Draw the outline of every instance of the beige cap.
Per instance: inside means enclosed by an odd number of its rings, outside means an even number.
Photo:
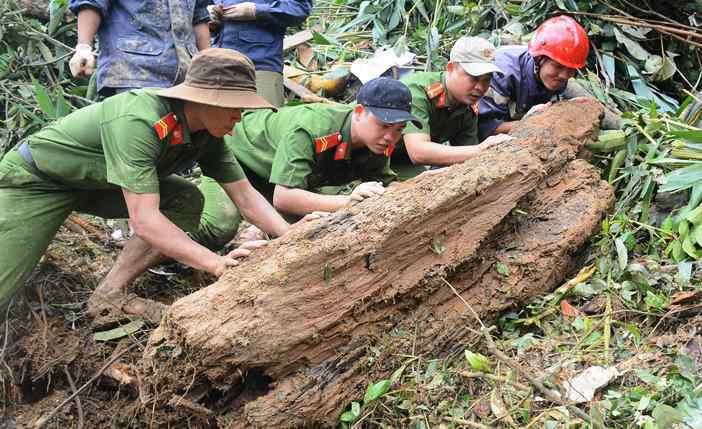
[[[187,72],[183,83],[159,92],[161,96],[186,100],[219,107],[253,109],[275,107],[256,93],[255,69],[250,59],[240,52],[231,49],[219,48],[208,48],[195,55]]]
[[[498,72],[502,73],[502,71],[495,63],[495,46],[487,40],[479,37],[462,37],[455,42],[450,54],[450,61],[460,64],[469,75],[474,76],[479,76],[494,72]]]

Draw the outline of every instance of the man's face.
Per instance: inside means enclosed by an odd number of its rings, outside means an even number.
[[[385,123],[376,118],[373,114],[362,106],[358,105],[356,109],[355,121],[356,135],[367,148],[374,154],[381,155],[389,145],[397,144],[401,137],[405,126],[405,122],[390,124]]]
[[[472,76],[467,73],[460,64],[450,62],[447,68],[446,83],[450,97],[461,104],[470,105],[477,103],[481,97],[485,95],[490,86],[492,74],[490,73],[479,76]]]
[[[577,70],[565,66],[553,60],[546,58],[540,67],[539,72],[539,76],[545,87],[550,91],[557,91],[563,89],[567,84],[568,80],[574,76]]]
[[[234,126],[241,118],[241,109],[237,108],[225,108],[213,106],[205,106],[204,114],[202,120],[207,131],[214,137],[221,138],[225,135],[231,134]]]

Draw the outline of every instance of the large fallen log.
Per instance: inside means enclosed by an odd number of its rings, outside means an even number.
[[[444,357],[461,351],[477,339],[473,332],[480,327],[466,306],[464,300],[480,315],[484,323],[492,322],[499,313],[515,305],[526,302],[534,296],[557,287],[574,267],[579,252],[590,235],[597,230],[601,218],[614,199],[611,187],[599,178],[599,171],[584,160],[575,160],[528,196],[520,205],[520,212],[510,215],[498,228],[490,241],[486,242],[466,264],[445,275],[426,279],[425,287],[435,289],[434,293],[410,312],[404,310],[408,303],[398,302],[392,306],[401,318],[400,322],[369,335],[355,337],[339,351],[336,357],[277,381],[267,393],[246,404],[244,409],[235,411],[237,419],[230,427],[298,427],[312,424],[333,425],[343,407],[362,397],[369,380],[386,379],[397,363],[388,358],[392,353],[381,354],[385,359],[376,358],[371,370],[363,358],[370,346],[383,345],[384,350],[406,355],[412,354]],[[502,266],[503,275],[495,268],[499,262]]]
[[[603,109],[595,103],[559,103],[527,121],[513,134],[519,138],[465,163],[390,188],[382,197],[368,200],[335,213],[329,218],[298,226],[285,237],[275,241],[210,286],[174,303],[149,341],[141,370],[142,396],[163,405],[183,395],[183,402],[219,407],[237,404],[240,425],[266,426],[295,426],[333,422],[345,401],[357,394],[363,382],[357,363],[366,353],[365,345],[407,320],[423,315],[441,320],[455,304],[446,295],[445,280],[456,282],[458,290],[480,290],[478,312],[483,316],[493,314],[509,304],[553,287],[571,265],[570,252],[556,252],[548,266],[553,272],[527,288],[514,277],[514,284],[493,283],[485,289],[475,287],[480,281],[482,264],[493,235],[505,227],[502,220],[548,176],[556,175],[594,135]],[[568,227],[581,230],[582,240],[566,240],[578,247],[600,219],[610,194],[598,199],[581,198],[578,215]],[[460,340],[436,325],[434,339]],[[590,179],[586,194],[601,185]],[[422,352],[432,350],[432,342],[424,342]],[[502,299],[492,303],[491,298],[502,294]],[[529,291],[520,296],[516,288]],[[564,227],[558,237],[570,230]],[[554,199],[563,203],[564,195]]]

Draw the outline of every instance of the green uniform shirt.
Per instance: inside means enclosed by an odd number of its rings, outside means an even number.
[[[225,143],[234,154],[240,163],[268,182],[291,188],[311,190],[329,186],[340,186],[359,179],[363,181],[381,181],[388,184],[396,176],[389,167],[389,159],[382,155],[375,155],[365,148],[348,151],[345,159],[334,160],[335,147],[319,153],[315,152],[315,139],[339,132],[344,142],[350,144],[351,119],[353,107],[345,105],[335,106],[319,103],[280,108],[277,112],[263,110],[246,112],[240,122],[236,125],[232,136],[225,136]]]
[[[207,131],[198,131],[191,136],[185,120],[182,101],[160,97],[152,90],[133,90],[109,98],[103,101],[81,109],[49,125],[28,139],[30,149],[38,169],[53,180],[76,189],[112,189],[120,187],[136,193],[159,193],[159,178],[167,176],[190,166],[195,160],[199,161],[203,173],[222,183],[232,182],[244,178],[244,174],[236,159],[220,139],[212,137]],[[161,141],[153,125],[171,112],[175,113],[182,130],[182,139],[175,138],[172,131]]]
[[[434,101],[427,96],[426,87],[437,82],[441,83],[445,92],[447,93],[444,72],[414,72],[400,79],[410,89],[412,96],[412,114],[424,125],[421,129],[408,122],[403,134],[420,133],[429,134],[432,142],[443,143],[447,141],[454,146],[475,145],[479,143],[477,131],[477,125],[478,117],[470,106],[464,105],[454,108],[445,107],[437,108]]]

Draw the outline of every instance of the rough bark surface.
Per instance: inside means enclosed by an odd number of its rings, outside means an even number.
[[[297,226],[289,235],[272,243],[212,285],[174,303],[148,343],[142,368],[143,398],[164,404],[184,394],[188,403],[196,402],[217,408],[224,406],[237,409],[232,426],[295,426],[333,423],[345,402],[357,396],[366,383],[362,369],[368,346],[396,328],[421,323],[424,336],[417,344],[417,352],[446,353],[469,337],[460,302],[446,285],[449,280],[485,318],[513,304],[555,286],[566,275],[576,250],[595,229],[611,197],[611,191],[598,180],[596,172],[581,160],[560,171],[595,133],[602,107],[593,103],[558,103],[544,113],[528,119],[514,134],[518,139],[470,161],[390,188],[382,197],[371,199],[337,212],[330,218]],[[505,279],[494,271],[494,263],[499,260],[511,269]],[[518,204],[525,205],[527,215],[508,215]]]
[[[399,353],[442,357],[459,352],[476,339],[472,329],[480,328],[463,300],[475,310],[486,324],[492,322],[499,313],[558,286],[573,268],[580,250],[592,233],[596,232],[601,218],[613,201],[613,194],[610,186],[599,178],[599,171],[583,160],[575,160],[529,195],[519,206],[523,214],[512,214],[491,234],[492,239],[479,248],[474,257],[444,276],[427,279],[424,286],[436,291],[410,311],[405,310],[413,304],[397,302],[392,308],[402,319],[371,335],[355,338],[339,352],[336,358],[277,381],[268,393],[247,404],[231,427],[294,427],[315,424],[333,425],[341,409],[353,400],[361,398],[369,380],[377,380],[388,376],[396,367],[376,360],[370,371],[365,356],[369,347],[378,344]],[[496,263],[503,263],[510,273],[504,276],[496,270]]]

